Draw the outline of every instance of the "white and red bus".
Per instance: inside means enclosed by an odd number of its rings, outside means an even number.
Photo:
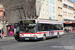
[[[46,38],[48,38],[56,36],[59,38],[60,36],[64,34],[63,27],[63,22],[57,21],[43,20],[23,20],[19,22],[19,28],[18,26],[19,30],[18,28],[19,32],[19,40],[38,40],[39,39],[46,40]]]

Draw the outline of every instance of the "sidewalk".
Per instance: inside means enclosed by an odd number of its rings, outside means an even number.
[[[64,32],[64,35],[72,34],[75,33],[75,32]]]
[[[8,41],[15,40],[15,38],[13,37],[4,37],[1,39],[0,37],[0,42],[3,41]]]

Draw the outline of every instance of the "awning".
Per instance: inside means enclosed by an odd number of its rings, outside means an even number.
[[[75,21],[72,21],[72,23],[75,23]]]
[[[69,22],[65,22],[65,24],[72,24]]]

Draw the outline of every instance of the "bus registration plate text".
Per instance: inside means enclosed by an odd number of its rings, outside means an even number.
[[[29,40],[29,38],[25,38],[25,40]]]

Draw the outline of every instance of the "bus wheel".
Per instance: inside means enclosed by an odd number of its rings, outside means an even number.
[[[46,40],[46,35],[43,36],[43,41]]]
[[[59,31],[57,34],[57,38],[60,38]]]

